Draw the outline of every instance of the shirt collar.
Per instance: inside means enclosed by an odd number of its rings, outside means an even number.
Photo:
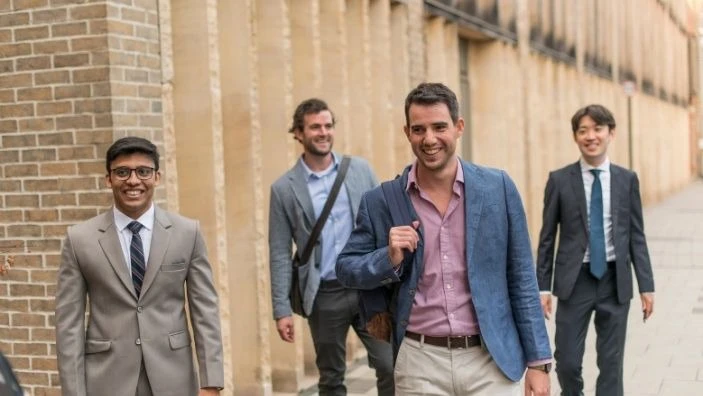
[[[412,187],[413,188],[418,189],[416,172],[417,168],[417,158],[412,164],[409,172],[408,173],[408,178],[406,186],[406,191],[410,191]],[[458,157],[457,156],[456,160],[458,164],[457,170],[453,187],[454,192],[459,192],[457,191],[464,183],[464,176],[463,167]]]
[[[152,201],[150,208],[141,216],[136,220],[140,223],[148,230],[153,230],[154,221],[155,217],[155,207]],[[114,218],[117,229],[121,232],[134,220],[120,211],[117,207],[113,207]]]
[[[581,157],[579,161],[580,167],[582,173],[589,172],[593,169],[598,169],[602,171],[607,173],[610,171],[610,167],[611,163],[608,157],[606,157],[605,161],[601,164],[599,166],[595,167],[589,164]]]
[[[299,160],[302,165],[305,172],[308,180],[312,177],[321,178],[327,175],[332,172],[337,170],[338,166],[338,159],[336,153],[332,152],[332,162],[329,167],[324,170],[317,172],[312,171],[307,165],[303,159],[303,156],[300,157]]]

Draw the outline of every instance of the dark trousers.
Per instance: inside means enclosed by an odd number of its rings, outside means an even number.
[[[317,294],[312,312],[308,319],[316,354],[316,363],[320,376],[318,386],[320,396],[345,396],[347,392],[344,382],[346,367],[346,339],[350,325],[364,344],[368,353],[369,366],[376,370],[378,396],[390,396],[394,395],[392,351],[390,344],[373,338],[361,325],[358,304],[358,291],[344,288],[337,281],[323,281]]]
[[[595,312],[596,348],[599,373],[596,384],[596,396],[620,396],[624,394],[623,376],[624,354],[627,320],[630,303],[620,304],[617,298],[615,272],[611,265],[600,280],[593,277],[585,265],[576,282],[572,295],[566,300],[559,300],[556,315],[555,351],[556,371],[562,391],[562,396],[578,396],[583,395],[584,382],[582,376],[582,364],[588,327],[592,313]]]

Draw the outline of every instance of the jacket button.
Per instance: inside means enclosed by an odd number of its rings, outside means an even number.
[[[415,294],[415,289],[409,289],[408,293],[411,297],[412,296]]]
[[[407,326],[408,322],[405,320],[403,320],[399,323],[403,326]]]
[[[135,342],[136,345],[141,345],[141,339],[139,338],[137,338]]]
[[[143,311],[143,307],[142,306],[138,306],[137,308],[137,312],[140,313],[144,312]]]

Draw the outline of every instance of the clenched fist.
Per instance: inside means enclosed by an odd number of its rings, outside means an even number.
[[[410,252],[415,252],[419,240],[419,236],[417,232],[420,222],[416,220],[412,222],[412,225],[406,226],[400,226],[391,228],[389,232],[388,250],[389,258],[394,269],[397,269],[402,262],[404,254],[403,250],[407,250]]]

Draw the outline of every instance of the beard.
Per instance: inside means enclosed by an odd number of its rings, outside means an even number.
[[[325,148],[320,148],[315,144],[314,140],[308,140],[304,142],[304,147],[306,152],[312,155],[319,156],[325,156],[329,154],[332,150],[333,144],[333,140],[331,137],[323,141],[328,143],[328,146]]]

